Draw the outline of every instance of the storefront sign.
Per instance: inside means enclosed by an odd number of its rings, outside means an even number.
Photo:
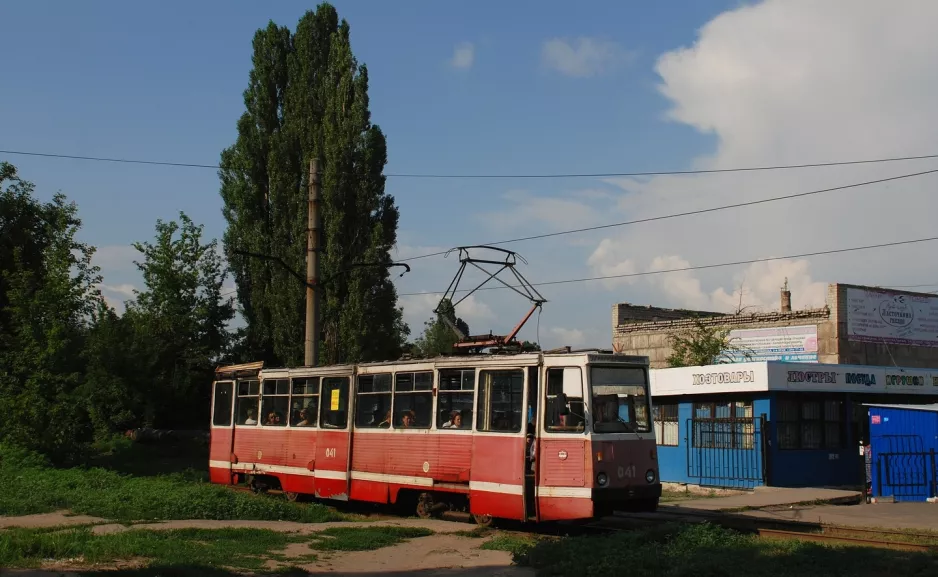
[[[817,371],[787,371],[788,375],[787,381],[791,383],[837,383],[837,372]]]
[[[898,373],[886,372],[885,383],[887,387],[924,387],[929,379],[927,375],[922,373],[912,373],[906,372]]]
[[[708,373],[698,373],[692,375],[693,386],[703,385],[733,383],[751,383],[755,381],[755,376],[753,371],[724,371],[726,372]]]
[[[731,364],[651,370],[652,396],[693,395],[732,393],[756,393],[774,391],[885,394],[938,395],[938,370],[876,366],[775,362],[755,362],[744,364]]]
[[[846,288],[847,320],[847,339],[855,341],[934,347],[938,347],[938,297],[921,296],[852,288]]]

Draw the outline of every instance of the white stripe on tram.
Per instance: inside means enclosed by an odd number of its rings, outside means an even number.
[[[210,468],[220,468],[243,472],[279,473],[333,480],[349,480],[349,474],[343,471],[317,469],[312,471],[302,467],[260,464],[248,462],[241,462],[234,464],[224,461],[212,460],[208,462]],[[356,471],[352,471],[350,476],[352,480],[388,483],[392,484],[431,487],[437,484],[451,487],[452,483],[436,483],[430,478]],[[540,486],[535,489],[537,497],[554,498],[592,498],[592,490],[588,487],[562,487]],[[475,491],[522,496],[522,485],[477,481],[470,481],[469,490]]]

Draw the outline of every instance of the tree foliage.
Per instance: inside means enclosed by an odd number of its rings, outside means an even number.
[[[456,316],[454,307],[449,299],[443,299],[440,304],[436,318],[424,322],[424,333],[415,340],[413,353],[417,356],[427,358],[451,354],[453,350],[453,346],[458,340],[458,336],[446,322],[444,317],[454,324],[464,334],[469,336],[469,328],[466,322]]]
[[[179,222],[157,220],[154,242],[140,242],[133,244],[144,259],[134,262],[142,274],[145,287],[128,306],[125,315],[133,327],[138,346],[137,363],[138,377],[149,390],[143,414],[148,422],[158,422],[165,426],[177,426],[181,423],[207,420],[214,363],[227,349],[230,339],[225,325],[234,317],[233,299],[222,297],[221,291],[226,273],[216,241],[202,242],[203,226],[194,224],[186,214],[180,213]]]
[[[335,363],[398,357],[408,333],[387,268],[379,267],[347,269],[354,262],[390,263],[389,250],[395,245],[399,214],[393,197],[384,192],[387,152],[384,134],[370,119],[367,68],[356,61],[351,49],[348,22],[340,21],[334,7],[325,3],[301,16],[294,33],[273,23],[255,33],[253,44],[253,64],[244,98],[246,110],[237,123],[238,140],[221,154],[221,191],[227,223],[224,244],[247,327],[241,352],[248,357],[291,365],[303,361],[305,287],[274,262],[237,255],[237,249],[279,257],[296,272],[305,270],[309,160],[319,157],[322,177],[320,278],[328,280],[321,303],[322,345],[320,363]]]
[[[230,338],[225,325],[233,317],[233,302],[221,298],[221,286],[226,274],[216,241],[202,242],[202,229],[181,213],[179,223],[157,221],[155,241],[135,244],[143,257],[138,264],[146,286],[121,317],[105,302],[97,288],[101,280],[98,268],[92,264],[93,248],[76,240],[81,225],[76,207],[59,194],[45,204],[33,197],[34,185],[19,178],[13,166],[0,162],[0,415],[0,441],[38,451],[59,462],[75,459],[95,436],[107,436],[124,428],[146,425],[165,427],[204,427],[207,421],[213,362],[225,352]]]
[[[87,427],[82,398],[78,393],[83,377],[83,365],[77,351],[81,351],[91,315],[100,299],[96,286],[100,280],[97,269],[91,262],[93,248],[78,241],[75,236],[81,226],[76,207],[58,193],[48,204],[33,198],[34,185],[19,178],[14,167],[7,163],[0,163],[0,413],[4,422],[0,428],[0,440],[37,450],[57,459],[67,458],[73,451],[75,440],[85,436]]]
[[[724,327],[706,324],[699,319],[694,319],[693,327],[668,335],[668,341],[672,349],[672,353],[667,359],[668,367],[699,366],[728,363],[741,356],[745,358],[751,358],[751,351],[733,343],[729,336],[731,330]]]

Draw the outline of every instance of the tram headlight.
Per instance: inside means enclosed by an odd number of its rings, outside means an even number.
[[[606,486],[608,483],[608,478],[606,474],[602,472],[598,473],[596,478],[597,484],[601,487]]]
[[[646,481],[646,482],[650,484],[655,482],[656,478],[655,470],[649,469],[646,473],[645,477]]]

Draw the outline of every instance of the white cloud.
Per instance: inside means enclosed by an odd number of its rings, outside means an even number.
[[[421,334],[423,329],[423,323],[435,317],[433,311],[440,302],[441,295],[430,293],[420,293],[400,296],[399,303],[403,309],[405,322],[407,322],[411,330],[411,338],[415,338]],[[498,333],[498,329],[491,329],[487,326],[483,327],[481,323],[494,321],[498,318],[489,306],[477,299],[475,295],[471,295],[456,306],[456,316],[463,319],[469,325],[471,332],[479,334],[492,330]]]
[[[637,248],[610,238],[602,240],[590,256],[587,263],[591,268],[595,276],[607,276],[630,275],[638,272],[632,255],[639,252]],[[609,279],[601,281],[606,288],[611,289],[617,286],[634,283],[636,277],[627,277],[623,278]]]
[[[542,61],[545,65],[571,77],[585,78],[600,75],[611,71],[621,64],[627,63],[634,59],[635,54],[624,49],[614,42],[606,40],[586,37],[581,37],[574,40],[561,38],[555,38],[547,41],[543,44],[541,53]]]
[[[938,4],[924,1],[893,4],[848,1],[770,0],[724,12],[702,27],[694,44],[662,55],[657,62],[661,93],[671,102],[667,118],[713,136],[714,150],[694,160],[692,168],[710,169],[925,154],[938,150],[938,108],[938,77],[933,64],[938,52],[938,39],[930,25],[938,16]],[[623,227],[597,243],[587,263],[597,273],[667,268],[808,253],[930,236],[938,198],[933,192],[938,176],[924,177],[735,209]],[[849,282],[887,286],[938,282],[933,243],[754,264],[740,272],[740,267],[652,276],[630,286],[632,303],[636,292],[652,304],[733,310],[739,305],[739,287],[743,285],[743,305],[778,310],[778,289],[788,275],[795,308],[823,305],[827,282]],[[820,189],[934,168],[922,161],[819,169],[613,180],[623,191],[616,206],[627,221]]]
[[[450,65],[455,68],[471,68],[474,62],[474,45],[468,41],[455,46],[453,55],[450,61]]]
[[[128,283],[124,283],[126,284],[112,285],[101,284],[100,286],[101,290],[113,294],[120,295],[129,299],[134,298],[136,287]]]
[[[102,283],[97,285],[106,304],[115,310],[118,314],[122,314],[125,310],[125,302],[134,299],[136,287],[129,283],[125,283],[113,285]]]
[[[544,349],[562,346],[569,346],[573,348],[581,347],[586,344],[586,331],[579,329],[570,329],[559,327],[552,327],[549,331],[553,341],[555,341],[559,344],[543,347]]]

